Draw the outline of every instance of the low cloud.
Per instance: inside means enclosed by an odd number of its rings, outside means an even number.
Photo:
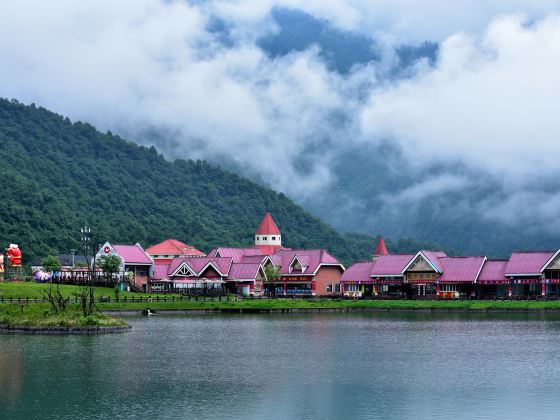
[[[14,2],[0,1],[0,96],[36,103],[76,119],[90,121],[100,129],[118,132],[133,140],[158,144],[169,157],[211,158],[220,163],[222,157],[299,201],[310,201],[324,193],[337,181],[333,168],[348,146],[392,144],[404,157],[397,169],[418,177],[404,188],[379,193],[378,201],[386,209],[422,202],[453,191],[466,191],[487,182],[495,187],[496,197],[484,196],[477,202],[463,201],[460,208],[506,224],[523,223],[537,214],[545,223],[555,218],[560,192],[553,186],[560,173],[556,157],[560,151],[560,122],[555,113],[560,90],[560,17],[549,12],[560,6],[560,1],[465,1],[457,2],[397,0],[356,1],[246,0],[197,2],[144,0],[88,1],[55,0],[46,4],[25,0]],[[383,52],[402,42],[441,41],[438,61],[432,67],[420,62],[404,79],[385,79],[389,64],[382,62],[357,66],[344,76],[329,68],[316,47],[272,59],[258,47],[258,39],[277,30],[270,14],[273,7],[293,7],[330,22],[335,27],[374,36]],[[209,29],[216,18],[227,26],[229,41],[224,43],[221,34]],[[357,196],[347,198],[354,208],[364,207]],[[525,212],[526,201],[531,200],[532,212]],[[522,10],[526,15],[510,14]]]

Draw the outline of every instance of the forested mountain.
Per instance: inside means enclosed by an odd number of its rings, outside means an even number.
[[[282,232],[284,245],[291,247],[324,247],[346,263],[358,259],[368,258],[375,243],[375,237],[356,234],[341,234],[325,223],[308,213],[285,196],[205,162],[180,160],[169,162],[153,148],[138,146],[110,133],[103,134],[87,123],[73,123],[68,119],[34,105],[26,106],[15,101],[0,99],[0,176],[3,182],[0,204],[0,247],[17,242],[29,259],[56,252],[67,253],[70,248],[79,248],[79,228],[88,223],[94,232],[93,243],[108,241],[129,243],[140,242],[145,247],[167,238],[177,238],[206,251],[215,246],[251,245],[256,228],[265,211],[272,212]],[[428,245],[409,240],[388,243],[392,251],[409,252]]]

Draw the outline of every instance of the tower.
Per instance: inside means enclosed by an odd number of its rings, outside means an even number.
[[[377,246],[373,252],[373,256],[372,260],[374,261],[378,259],[379,256],[389,255],[389,253],[383,237],[381,237],[378,242]]]
[[[271,247],[277,249],[282,246],[281,241],[281,233],[273,219],[271,215],[267,212],[261,222],[256,232],[255,237],[255,245],[259,247]]]

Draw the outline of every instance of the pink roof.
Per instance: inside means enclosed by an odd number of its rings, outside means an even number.
[[[170,265],[171,264],[155,264],[154,267],[153,279],[156,280],[162,280],[166,278],[167,278]]]
[[[259,272],[260,263],[233,263],[228,276],[228,280],[254,280]]]
[[[443,272],[438,278],[437,280],[441,282],[453,282],[468,281],[475,282],[484,262],[485,257],[481,256],[477,256],[475,257],[447,257],[439,258],[438,261],[441,265]]]
[[[541,269],[554,254],[556,252],[524,252],[520,253],[512,253],[512,254],[506,267],[506,274],[526,274],[539,275]]]
[[[402,276],[402,271],[414,256],[415,255],[403,254],[401,255],[390,255],[380,256],[375,262],[372,273],[371,273],[373,277],[380,276]]]
[[[294,257],[297,256],[304,266],[307,265],[307,267],[302,274],[313,274],[321,264],[335,264],[340,265],[340,262],[326,251],[318,249],[312,250],[292,250],[282,249],[277,251],[271,259],[275,261],[275,265],[280,265],[280,274],[290,274],[290,265]]]
[[[157,255],[171,255],[175,256],[190,255],[204,256],[205,254],[192,246],[184,243],[175,239],[168,239],[161,242],[146,249],[146,251],[150,256]]]
[[[177,269],[184,261],[196,275],[200,275],[204,267],[210,263],[212,263],[225,276],[227,276],[233,261],[231,257],[214,258],[208,257],[175,257],[172,261],[168,269],[168,274],[170,275],[177,270]]]
[[[142,248],[138,245],[113,245],[114,249],[119,256],[125,260],[125,264],[143,264],[150,265],[154,263],[152,261]]]
[[[240,263],[256,263],[260,264],[266,257],[267,256],[261,255],[248,255],[242,257]]]
[[[374,257],[375,256],[388,255],[389,253],[385,242],[382,236],[379,240],[377,245],[373,252]]]
[[[487,260],[484,265],[482,270],[479,276],[478,280],[483,281],[504,281],[508,279],[505,276],[506,269],[508,262],[507,260]]]
[[[246,256],[254,256],[256,255],[265,257],[259,248],[255,247],[239,248],[234,248],[220,247],[212,250],[208,255],[208,257],[214,257],[219,254],[220,257],[228,257],[233,258],[233,261],[237,263],[242,262],[242,258]]]
[[[442,266],[439,261],[439,258],[442,258],[447,257],[446,253],[441,251],[434,251],[422,250],[421,253],[437,268],[440,272],[443,271]]]
[[[280,231],[277,226],[269,212],[267,212],[261,222],[256,232],[257,235],[280,235]]]
[[[358,281],[366,281],[371,280],[371,274],[375,263],[372,260],[367,262],[359,262],[352,265],[343,273],[341,278],[341,282]]]

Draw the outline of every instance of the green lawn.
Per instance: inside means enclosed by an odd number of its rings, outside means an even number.
[[[152,309],[219,310],[268,310],[297,309],[347,309],[414,310],[428,309],[445,310],[526,310],[560,310],[560,301],[428,301],[406,300],[355,300],[307,299],[247,299],[239,301],[227,300],[199,301],[180,299],[179,295],[152,295],[143,293],[121,292],[119,296],[120,302],[115,302],[114,289],[98,287],[95,291],[97,297],[109,297],[111,302],[97,303],[98,307],[103,310],[142,310],[148,307]],[[42,298],[40,291],[50,285],[31,283],[20,283],[0,282],[0,295],[5,301],[10,298]],[[63,295],[73,300],[77,286],[61,286]],[[121,302],[123,298],[146,299],[152,296],[153,302]],[[0,304],[0,309],[5,306],[19,307],[9,303]],[[35,306],[42,307],[43,304],[30,304],[25,307]],[[76,307],[76,303],[70,303],[69,306]],[[163,298],[168,301],[162,303]]]
[[[5,299],[14,298],[42,298],[41,291],[50,287],[49,284],[30,282],[0,282],[0,296]],[[100,287],[95,287],[95,296],[111,297],[113,299],[115,296],[115,292],[114,288]],[[65,285],[61,285],[60,287],[63,295],[68,298],[73,298],[75,293],[81,288],[79,286]],[[118,294],[120,298],[135,296],[136,297],[158,296],[156,294],[152,295],[142,293],[126,292],[122,291]]]

